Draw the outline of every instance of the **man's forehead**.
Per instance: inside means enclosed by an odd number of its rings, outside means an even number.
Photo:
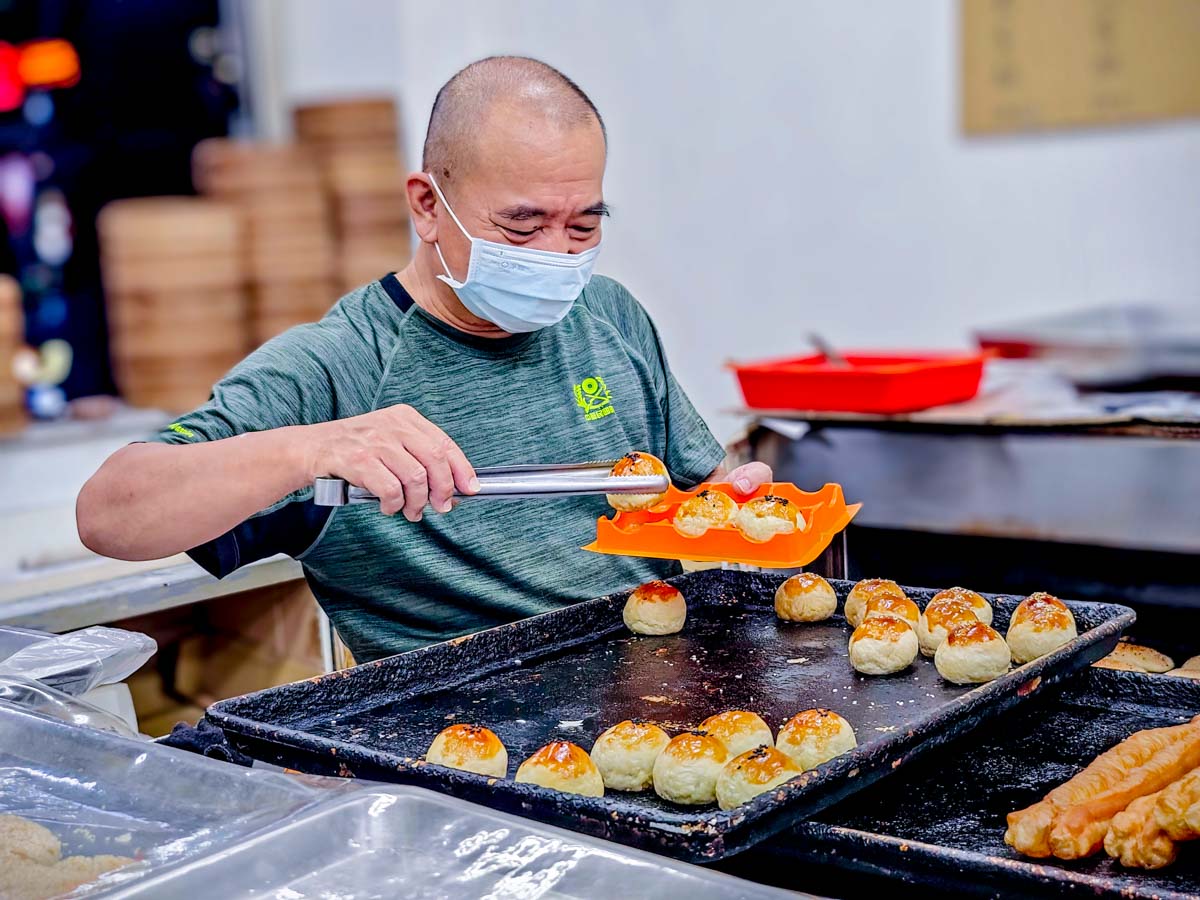
[[[473,154],[460,173],[462,188],[490,211],[515,220],[530,219],[550,214],[579,213],[602,206],[605,151],[602,137],[583,127],[568,128],[522,129],[510,127],[480,135]]]

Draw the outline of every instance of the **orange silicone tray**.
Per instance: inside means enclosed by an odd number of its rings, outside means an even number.
[[[827,484],[817,492],[804,492],[791,483],[767,483],[750,495],[740,495],[727,483],[705,483],[687,493],[670,486],[662,503],[648,510],[631,513],[618,512],[611,518],[602,517],[597,520],[596,540],[582,549],[607,554],[707,562],[737,562],[771,568],[796,568],[812,562],[828,547],[834,537],[846,527],[861,507],[861,503],[847,505],[840,484]],[[806,527],[790,534],[778,534],[763,543],[750,542],[733,526],[713,527],[700,537],[687,537],[677,532],[672,521],[679,504],[703,489],[721,491],[742,504],[753,498],[771,494],[785,498],[798,505],[804,517]]]

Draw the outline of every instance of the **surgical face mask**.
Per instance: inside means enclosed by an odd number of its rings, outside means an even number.
[[[446,274],[436,277],[450,286],[469,311],[510,333],[532,332],[559,322],[568,314],[591,276],[600,245],[578,254],[559,253],[509,245],[471,236],[454,213],[431,174],[434,189],[452,219],[470,242],[470,257],[465,279],[457,282],[451,274],[438,243],[435,247]]]

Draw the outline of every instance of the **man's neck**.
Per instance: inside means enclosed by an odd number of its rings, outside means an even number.
[[[431,245],[422,243],[410,263],[395,275],[413,299],[416,305],[435,318],[460,331],[473,336],[489,338],[503,338],[511,336],[494,324],[471,313],[461,302],[451,287],[438,279],[437,275],[442,273],[440,263]]]

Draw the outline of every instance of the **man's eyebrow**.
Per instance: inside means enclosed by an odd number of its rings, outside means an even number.
[[[543,217],[547,215],[546,210],[527,204],[519,204],[498,211],[494,214],[498,217],[511,221],[525,221]],[[580,211],[577,215],[590,216],[588,215],[608,216],[610,212],[608,205],[602,201],[600,201]]]
[[[522,204],[510,207],[497,211],[495,215],[502,218],[515,221],[520,221],[543,217],[546,215],[545,210],[529,205]]]

